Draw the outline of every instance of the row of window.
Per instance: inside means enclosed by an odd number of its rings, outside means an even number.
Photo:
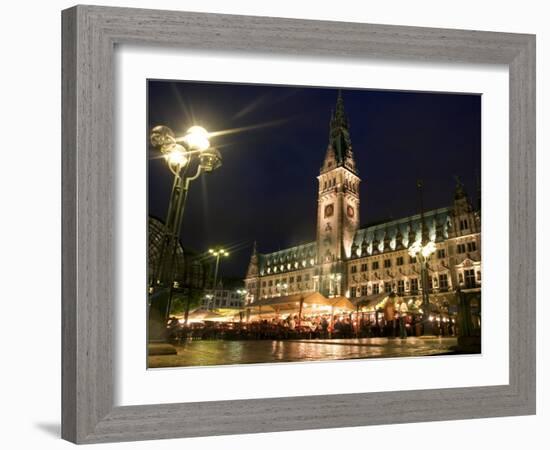
[[[268,287],[270,287],[274,285],[277,286],[281,284],[286,284],[288,279],[284,278],[280,280],[278,279],[274,280],[262,281],[262,287],[270,286]],[[289,277],[288,282],[289,283],[291,284],[295,282],[302,282],[302,275],[298,275],[295,277],[293,276]],[[306,282],[310,280],[310,274],[305,274],[303,278]]]
[[[230,291],[227,290],[223,291],[215,291],[213,294],[215,298],[227,298],[229,297],[233,299],[240,298],[241,296],[240,294],[233,291]]]
[[[462,243],[457,245],[457,253],[459,254],[463,254],[467,252],[469,253],[477,251],[477,243],[474,241],[470,241],[472,242]]]
[[[300,267],[300,265],[305,268],[307,266],[308,262],[304,259],[300,264],[297,260],[293,264],[289,263],[285,264],[287,265],[282,264],[278,266],[271,267],[267,267],[266,271],[269,275],[272,272],[276,273],[279,271],[283,272],[284,271],[288,271],[301,268]],[[310,258],[309,261],[309,265],[312,266],[316,263],[314,258]],[[263,271],[262,269],[262,273],[263,275]]]
[[[323,189],[325,190],[336,185],[336,180],[337,179],[333,178],[329,180],[324,182]]]
[[[368,269],[368,263],[363,263],[359,265],[352,265],[350,270],[352,274],[357,273],[359,268],[361,272],[366,272]],[[383,262],[383,268],[392,268],[392,259],[384,259]],[[445,249],[439,249],[437,252],[437,258],[442,259],[446,257],[446,253]],[[404,265],[404,256],[400,256],[395,259],[396,266],[400,266]],[[380,267],[379,261],[372,261],[372,270],[378,270]],[[409,264],[413,264],[417,262],[416,257],[410,257],[409,255],[408,260]]]
[[[347,178],[344,181],[344,186],[354,192],[356,192],[357,191],[358,183],[350,181],[349,182]],[[332,179],[325,181],[323,185],[323,189],[326,190],[329,188],[334,187],[336,184],[336,178],[332,178]]]
[[[306,283],[302,286],[286,286],[283,290],[279,290],[271,288],[263,288],[261,294],[264,298],[268,295],[277,294],[282,295],[286,295],[290,293],[308,291],[312,289],[311,283]]]
[[[398,280],[396,284],[391,282],[377,283],[372,284],[372,294],[379,294],[382,287],[384,293],[391,293],[394,289],[399,295],[403,295],[406,291],[410,291],[412,295],[418,293],[419,289],[419,280],[416,278],[411,278],[407,281],[403,280]],[[428,280],[429,284],[428,289],[433,289],[434,282],[438,282],[439,290],[447,290],[449,287],[447,274],[443,273],[433,280],[432,280],[431,276]],[[368,289],[368,285],[365,284],[360,286],[352,286],[350,289],[350,297],[365,296],[369,294]]]
[[[477,251],[477,245],[475,241],[471,241],[471,242],[459,244],[457,246],[457,253],[460,254],[469,253]],[[363,263],[359,265],[352,265],[350,270],[352,274],[357,273],[359,268],[361,272],[366,272],[368,269],[368,263]],[[438,249],[436,254],[438,259],[446,258],[446,249],[442,248]],[[384,259],[383,262],[383,268],[392,268],[392,259]],[[395,259],[396,266],[402,266],[404,263],[404,256],[400,256]],[[372,261],[372,270],[378,270],[380,266],[379,261]],[[408,260],[410,265],[416,263],[416,257],[411,257],[409,256]]]
[[[242,301],[221,301],[218,299],[214,301],[214,307],[238,307],[242,306]]]

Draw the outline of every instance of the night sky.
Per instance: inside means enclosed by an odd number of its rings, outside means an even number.
[[[210,131],[245,128],[241,131],[212,138],[211,142],[224,156],[221,168],[192,182],[184,215],[181,237],[183,246],[203,253],[213,246],[224,246],[232,253],[221,265],[221,275],[244,278],[253,242],[257,240],[259,251],[265,253],[316,240],[316,219],[317,177],[327,149],[331,109],[335,108],[337,89],[162,81],[148,81],[148,130],[159,124],[170,126],[179,137],[192,125],[200,125]],[[391,218],[396,219],[419,212],[415,180],[424,180],[424,210],[448,206],[452,203],[455,183],[453,175],[460,176],[471,199],[475,199],[481,168],[481,97],[477,95],[423,93],[343,89],[344,106],[349,119],[352,144],[361,182],[361,225]],[[148,200],[149,214],[165,220],[173,178],[164,161],[149,146]]]

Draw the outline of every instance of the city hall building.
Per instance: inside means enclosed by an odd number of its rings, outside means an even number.
[[[433,210],[423,211],[419,214],[361,228],[359,223],[360,199],[359,188],[361,181],[355,161],[342,97],[339,93],[335,111],[331,119],[329,144],[318,178],[316,241],[270,253],[261,253],[254,247],[245,280],[247,295],[246,302],[248,306],[261,299],[318,292],[327,297],[346,296],[351,300],[376,294],[393,292],[406,298],[419,298],[422,290],[419,261],[409,255],[409,247],[416,242],[426,243],[431,240],[436,246],[428,264],[428,286],[431,301],[451,300],[457,291],[481,293],[481,216],[479,207],[474,208],[457,178],[454,198],[450,198],[448,206]]]

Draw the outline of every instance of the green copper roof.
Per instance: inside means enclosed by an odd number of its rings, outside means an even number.
[[[390,251],[401,248],[408,248],[411,243],[422,238],[422,216],[419,214],[378,224],[374,226],[370,226],[357,230],[353,241],[351,258],[379,253]],[[452,208],[442,208],[428,211],[423,214],[424,227],[428,238],[437,242],[448,238],[451,221]]]

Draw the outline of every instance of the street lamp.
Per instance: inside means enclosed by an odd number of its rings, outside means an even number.
[[[431,312],[430,307],[428,287],[428,271],[427,264],[431,256],[436,251],[436,245],[432,240],[423,245],[420,241],[416,241],[409,247],[408,252],[411,257],[415,257],[419,260],[421,269],[422,302],[422,307],[424,318],[424,335],[433,335],[432,322],[433,319],[430,315]]]
[[[161,153],[174,177],[172,188],[162,239],[158,262],[150,284],[150,291],[152,295],[163,289],[170,288],[170,294],[167,299],[151,297],[149,320],[157,322],[157,328],[164,329],[164,324],[169,314],[172,290],[175,273],[175,261],[185,204],[190,183],[199,177],[202,172],[209,173],[221,166],[222,159],[218,150],[210,146],[209,133],[203,128],[199,126],[193,126],[181,137],[176,137],[174,133],[170,128],[160,124],[151,130],[150,139],[151,145]],[[154,339],[158,338],[162,339],[161,331],[150,329],[150,337]],[[195,173],[189,176],[190,166],[196,166]]]
[[[237,289],[236,292],[241,298],[240,304],[239,307],[242,308],[242,307],[246,302],[246,298],[248,294],[248,291],[245,289]]]
[[[213,299],[214,299],[214,295],[210,294],[206,294],[205,297],[206,301],[207,299],[206,305],[206,309],[210,309],[210,305]]]
[[[212,288],[216,290],[216,286],[218,274],[220,258],[223,257],[227,257],[229,256],[229,252],[222,248],[217,248],[213,249],[209,249],[209,253],[214,257],[216,258],[215,270],[214,275],[213,285]]]

